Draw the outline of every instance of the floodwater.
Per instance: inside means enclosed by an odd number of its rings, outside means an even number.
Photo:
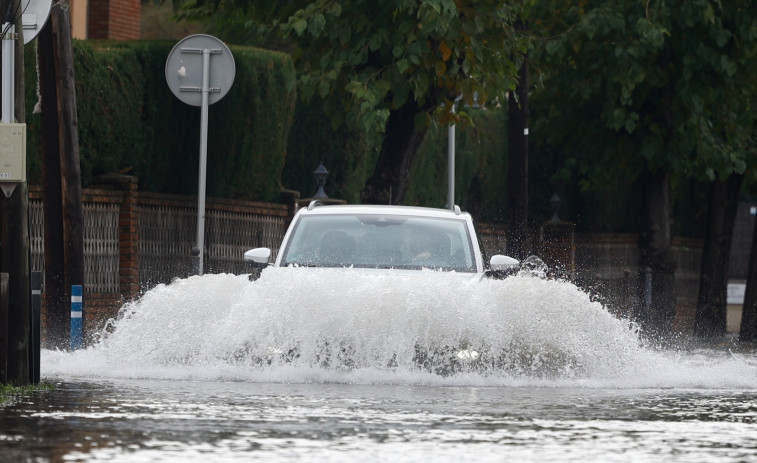
[[[423,272],[420,277],[365,275],[314,269],[269,269],[254,283],[244,276],[214,275],[184,279],[151,290],[135,303],[128,304],[91,347],[74,353],[42,351],[42,376],[57,388],[0,406],[0,462],[126,461],[130,462],[311,461],[630,461],[733,462],[757,461],[757,353],[727,349],[656,348],[647,344],[632,323],[619,319],[570,283],[523,275],[502,280],[466,281],[455,275]]]

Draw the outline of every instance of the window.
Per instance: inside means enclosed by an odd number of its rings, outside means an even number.
[[[296,225],[283,256],[282,265],[295,265],[321,267],[346,267],[416,269],[427,268],[463,272],[475,272],[475,261],[468,229],[464,220],[441,218],[394,215],[368,214],[350,215],[335,214],[302,216]]]

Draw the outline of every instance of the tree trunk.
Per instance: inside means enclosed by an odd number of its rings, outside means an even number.
[[[519,78],[515,92],[517,96],[511,95],[508,102],[508,189],[507,238],[507,254],[522,260],[531,253],[531,245],[528,232],[528,124],[529,111],[528,92],[529,84],[528,61],[527,54],[519,71]]]
[[[59,151],[57,99],[52,22],[48,21],[37,38],[37,49],[41,106],[42,183],[44,228],[45,270],[46,344],[49,349],[65,349],[69,346],[70,330],[70,306],[66,297],[63,236],[63,227],[60,156]]]
[[[746,286],[744,300],[742,308],[742,316],[739,339],[740,343],[757,343],[757,223],[755,223],[751,247]]]
[[[727,289],[729,256],[740,188],[744,175],[733,174],[726,181],[716,180],[710,184],[708,199],[708,216],[700,272],[699,291],[694,329],[695,335],[701,338],[718,338],[724,336],[726,332]]]
[[[403,200],[409,178],[411,166],[418,148],[423,140],[427,128],[417,129],[413,120],[418,113],[429,109],[419,107],[415,100],[410,100],[402,107],[390,113],[380,153],[373,174],[366,184],[361,193],[361,202],[365,204],[400,204]]]
[[[640,257],[640,270],[643,276],[648,268],[651,275],[650,288],[640,288],[644,294],[645,289],[651,290],[651,304],[646,308],[643,303],[639,313],[639,318],[643,326],[652,334],[662,335],[669,334],[672,329],[675,313],[674,273],[676,266],[671,254],[671,210],[669,176],[665,173],[651,172],[646,167],[641,176],[642,188],[644,192],[640,235],[639,239]],[[646,300],[642,295],[641,300]]]

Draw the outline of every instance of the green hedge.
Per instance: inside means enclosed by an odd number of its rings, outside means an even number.
[[[338,129],[333,129],[328,117],[323,113],[321,101],[315,99],[310,104],[304,105],[299,102],[295,113],[295,117],[288,145],[287,160],[282,179],[287,188],[300,191],[303,198],[311,197],[317,190],[313,173],[321,161],[330,173],[325,188],[326,194],[333,198],[343,199],[350,203],[359,203],[361,191],[372,172],[377,158],[381,140],[377,135],[370,136],[366,134],[348,130],[344,125]]]
[[[196,195],[199,151],[200,109],[180,102],[168,89],[165,79],[165,61],[175,42],[161,41],[74,41],[74,57],[82,180],[85,185],[101,174],[120,172],[138,176],[142,190]],[[230,46],[236,65],[235,81],[227,96],[209,108],[207,194],[213,196],[277,200],[281,187],[281,174],[286,158],[286,144],[293,118],[296,94],[294,69],[289,55],[248,47]],[[26,49],[26,68],[29,177],[32,182],[40,182],[40,116],[31,112],[35,103],[37,83],[34,46]]]
[[[329,197],[343,199],[350,203],[359,203],[361,191],[375,164],[382,139],[378,134],[352,132],[343,127],[334,130],[321,109],[322,101],[314,101],[308,106],[298,105],[288,148],[287,162],[283,176],[284,184],[289,188],[301,191],[303,197],[309,197],[317,190],[312,172],[322,161],[330,173],[325,190]],[[491,221],[503,221],[506,204],[506,167],[507,163],[506,114],[502,107],[469,111],[475,125],[457,129],[456,168],[456,203],[479,218]],[[429,129],[413,163],[404,203],[410,205],[445,207],[447,200],[447,128],[434,125]]]
[[[381,136],[332,128],[322,110],[323,101],[296,105],[295,72],[289,55],[255,48],[231,46],[237,68],[234,85],[224,99],[209,108],[207,195],[268,201],[278,200],[281,187],[298,190],[306,198],[316,191],[312,173],[320,161],[332,172],[325,189],[330,196],[357,203],[365,181],[371,175],[380,146]],[[85,186],[102,174],[121,172],[138,176],[141,190],[186,194],[197,194],[200,108],[188,106],[173,96],[165,81],[165,61],[175,41],[74,41],[74,51],[81,167]],[[556,190],[563,198],[562,218],[576,222],[580,231],[636,231],[638,197],[633,176],[611,165],[602,173],[606,181],[581,189],[586,176],[581,167],[565,164],[569,157],[560,147],[547,147],[539,136],[532,140],[529,171],[531,216],[535,223],[550,218],[549,198]],[[468,111],[476,126],[457,130],[456,202],[483,221],[503,222],[507,204],[507,113],[502,107]],[[412,167],[405,204],[444,207],[447,199],[447,126],[430,128]],[[29,181],[41,183],[40,144],[40,115],[32,112],[38,99],[35,42],[26,48],[26,89]],[[675,208],[677,233],[689,236],[702,227],[702,186],[690,181],[678,183]],[[535,99],[531,118],[538,120],[539,107]]]

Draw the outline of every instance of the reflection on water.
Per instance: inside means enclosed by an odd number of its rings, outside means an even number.
[[[757,458],[757,356],[754,352],[659,350],[646,346],[632,323],[618,319],[571,284],[524,276],[498,281],[468,282],[455,275],[425,272],[418,278],[355,275],[343,272],[287,269],[265,272],[256,283],[233,275],[206,275],[155,288],[137,302],[126,305],[96,345],[75,353],[43,351],[42,375],[59,384],[57,389],[3,406],[0,418],[0,461],[248,461],[252,456],[271,460],[344,461],[547,461],[749,461]],[[477,362],[459,363],[440,371],[437,367],[461,349],[478,352]]]

